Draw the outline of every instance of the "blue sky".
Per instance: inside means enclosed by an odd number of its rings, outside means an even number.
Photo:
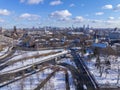
[[[120,0],[0,0],[0,26],[2,26],[4,28],[10,28],[14,26],[15,25],[22,28],[25,27],[31,27],[36,26],[34,27],[45,26],[51,26],[66,27],[70,27],[73,25],[77,27],[90,24],[89,25],[92,27],[107,27],[105,28],[112,27],[120,27]]]

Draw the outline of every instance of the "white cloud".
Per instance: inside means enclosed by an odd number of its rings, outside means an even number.
[[[31,16],[31,14],[25,13],[23,15],[22,13],[20,17],[23,18],[27,18]]]
[[[21,3],[24,3],[25,2],[29,4],[38,4],[43,2],[45,0],[20,0]]]
[[[95,13],[95,15],[103,15],[105,13],[103,12],[99,12]]]
[[[35,14],[23,13],[25,14],[21,14],[20,17],[21,19],[32,20],[37,20],[41,17],[40,16]]]
[[[105,25],[115,24],[119,22],[119,20],[115,20],[115,18],[113,17],[109,17],[108,20],[91,20],[91,19],[87,21],[97,24],[96,25],[98,24]]]
[[[74,19],[75,22],[79,23],[84,21],[84,18],[81,16],[76,16]]]
[[[98,19],[94,20],[90,19],[89,18],[88,23],[90,23],[90,25],[91,25],[98,28],[98,27],[102,28],[100,27],[105,28],[109,28],[107,27],[111,28],[115,27],[119,27],[120,20],[112,19],[111,21],[110,19],[104,20],[99,20],[101,19],[97,20]],[[91,22],[92,22],[92,23],[91,24]]]
[[[90,22],[95,23],[102,23],[104,21],[100,20],[89,20]]]
[[[4,20],[2,19],[0,19],[0,23],[4,22]]]
[[[0,9],[0,15],[10,15],[10,11],[9,11],[6,9]]]
[[[116,18],[112,17],[108,17],[109,20],[114,20]]]
[[[71,19],[68,17],[64,18],[61,18],[58,20],[63,21],[69,21],[69,23]]]
[[[113,24],[117,22],[115,21],[113,21],[109,20],[104,22],[107,24]]]
[[[21,3],[25,2],[25,0],[20,0]]]
[[[72,3],[71,5],[70,3],[70,7],[74,7],[76,5]]]
[[[28,3],[31,4],[38,4],[43,2],[43,0],[28,0]]]
[[[69,17],[73,15],[67,10],[62,10],[60,11],[55,11],[50,14],[50,16],[56,18],[60,19],[64,19]]]
[[[50,2],[50,5],[53,6],[62,4],[64,2],[59,1],[61,0],[58,0]]]
[[[118,4],[114,9],[115,11],[119,11],[120,9],[120,4]]]
[[[104,23],[113,27],[114,26],[115,27],[119,27],[119,25],[120,21],[118,20],[114,20],[116,19],[112,20],[108,20],[104,22]]]
[[[110,5],[106,5],[101,8],[105,9],[113,9],[113,6],[109,4]]]

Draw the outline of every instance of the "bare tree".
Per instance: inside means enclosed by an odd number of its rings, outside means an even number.
[[[120,76],[120,68],[119,63],[117,67],[118,67],[118,73],[117,84],[119,84]]]
[[[95,66],[99,69],[100,75],[101,77],[104,69],[104,66],[107,66],[105,70],[106,74],[107,77],[108,71],[110,69],[111,63],[108,57],[111,55],[117,56],[117,52],[113,49],[111,49],[113,48],[109,46],[105,48],[99,48],[97,46],[94,50],[94,56],[96,57],[96,61]],[[101,62],[100,57],[100,55],[104,56],[104,62],[105,63]]]

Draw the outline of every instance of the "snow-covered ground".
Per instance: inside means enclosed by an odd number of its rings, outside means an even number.
[[[46,78],[46,76],[52,72],[52,70],[50,69],[45,69],[47,70],[43,70],[43,71],[36,74],[34,74],[28,77],[15,82],[8,85],[4,87],[0,88],[0,90],[33,90],[36,86],[37,88],[37,86],[42,80]]]
[[[49,83],[49,85],[48,86],[51,86],[52,85],[51,89],[45,89],[45,90],[66,90],[66,84],[65,84],[65,75],[63,71],[56,73],[55,77],[52,77],[48,83]],[[70,72],[69,72],[69,84],[70,84],[70,90],[75,90],[75,86],[73,85],[73,80]],[[50,85],[50,84],[52,84]],[[45,86],[45,87],[47,87]],[[49,82],[50,82],[50,83]]]
[[[11,65],[0,71],[0,74],[2,74],[16,72],[18,70],[19,70],[30,67],[30,65],[34,65],[32,64],[35,63],[33,64],[38,63],[40,62],[54,57],[68,53],[68,51],[66,50],[46,50],[44,51],[33,51],[29,52],[25,51],[16,51],[13,58],[12,58],[7,62],[4,63],[4,64],[9,62],[10,61],[17,61],[17,60],[27,56],[28,57],[35,55],[40,55],[48,53],[57,52],[58,52],[58,53],[50,55],[44,57],[44,56],[37,58],[28,59],[26,60],[17,62],[12,65]],[[0,89],[1,90],[34,90],[40,82],[46,78],[48,74],[49,74],[53,71],[50,69],[46,69],[40,72],[27,77],[23,79],[17,81],[1,88]],[[41,90],[66,90],[65,81],[65,75],[63,71],[59,71],[57,72],[56,72],[55,76],[53,76]],[[72,76],[70,72],[68,70],[69,76],[69,78],[70,90],[75,90],[75,85],[74,87]],[[64,58],[60,61],[66,63],[67,63],[71,65],[75,66],[74,62],[70,59],[72,58]],[[18,76],[17,78],[19,78]],[[62,52],[59,52],[60,51]]]
[[[36,74],[32,75],[28,77],[15,82],[1,88],[0,89],[1,90],[34,90],[37,86],[37,85],[43,81],[52,71],[51,69],[47,69],[43,70],[43,71]],[[56,73],[45,85],[41,90],[66,90],[65,81],[65,75],[63,71],[58,71],[60,72],[56,72]],[[74,87],[72,77],[69,71],[69,76],[70,90],[75,90],[75,85]]]
[[[97,69],[96,65],[95,67],[96,58],[91,58],[93,59],[86,58],[85,62],[90,71],[93,75],[95,78],[97,82],[100,86],[111,87],[120,87],[120,80],[117,79],[120,79],[120,75],[119,77],[120,73],[120,57],[119,57],[115,59],[115,57],[114,56],[110,56],[109,58],[111,65],[107,66],[104,64],[101,65],[102,71],[102,76],[100,76],[100,69]],[[100,57],[101,62],[105,61],[105,58],[104,57]]]
[[[0,56],[4,55],[7,51],[8,51],[9,47],[5,47],[5,49],[4,47],[2,51],[0,51]]]
[[[29,66],[37,63],[37,64],[41,62],[43,62],[51,58],[55,58],[53,57],[57,56],[67,53],[67,51],[63,51],[56,54],[50,55],[44,57],[34,58],[22,61],[15,63],[14,64],[7,67],[0,71],[0,74],[4,73],[13,72],[15,70],[16,72],[16,69],[20,69],[19,70],[24,67],[27,66]],[[20,56],[19,58],[21,58]],[[18,58],[17,57],[17,59],[18,59]]]
[[[76,67],[75,63],[74,62],[71,58],[63,58],[59,60],[58,63],[66,63],[71,65],[75,67]]]

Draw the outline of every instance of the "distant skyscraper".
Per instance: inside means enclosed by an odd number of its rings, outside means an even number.
[[[89,24],[88,24],[86,29],[89,30]]]
[[[72,30],[74,30],[74,26],[72,24]]]
[[[113,30],[116,31],[117,31],[117,27]]]
[[[45,29],[44,33],[46,34],[47,30],[47,27],[43,28]]]
[[[2,27],[0,27],[0,33],[2,33]]]
[[[83,30],[85,30],[85,25],[83,25]]]
[[[15,25],[14,27],[14,31],[16,31],[17,30]]]

